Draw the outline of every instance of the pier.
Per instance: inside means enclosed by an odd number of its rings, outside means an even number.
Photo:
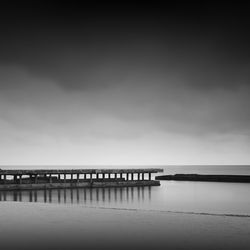
[[[145,186],[159,186],[161,181],[152,180],[152,174],[160,172],[163,172],[163,169],[153,168],[149,168],[147,169],[46,169],[14,170],[0,170],[0,190],[20,190],[64,188],[82,188],[86,187],[90,188],[95,187],[122,187]]]

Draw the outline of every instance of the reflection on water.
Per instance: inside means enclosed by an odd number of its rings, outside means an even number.
[[[0,191],[0,201],[7,201],[30,202],[57,203],[87,204],[86,205],[95,203],[97,204],[102,203],[102,205],[119,203],[120,204],[130,204],[134,202],[134,197],[136,197],[136,203],[142,203],[146,200],[149,203],[151,196],[151,187],[124,187],[122,188],[96,188],[61,189],[28,190],[16,191]]]
[[[205,182],[187,182],[165,181],[161,181],[161,186],[143,187],[100,188],[61,189],[20,191],[0,191],[0,201],[42,202],[45,203],[76,204],[88,206],[114,208],[126,208],[149,210],[171,211],[216,213],[223,214],[250,214],[250,185],[247,183],[227,183]]]

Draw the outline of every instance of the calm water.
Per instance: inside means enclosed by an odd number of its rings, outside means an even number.
[[[0,201],[42,202],[47,203],[58,203],[62,204],[69,203],[82,205],[90,207],[99,207],[116,208],[149,210],[164,211],[185,212],[204,213],[227,214],[243,214],[250,215],[250,184],[234,183],[198,182],[189,182],[161,181],[161,187],[143,187],[84,189],[69,189],[26,191],[22,191],[0,192]],[[235,174],[250,175],[250,166],[165,166],[163,174],[188,173],[221,174]]]

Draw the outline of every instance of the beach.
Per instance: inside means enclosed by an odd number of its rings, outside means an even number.
[[[242,216],[226,216],[220,215],[198,214],[179,213],[163,211],[149,211],[137,209],[90,207],[72,204],[55,204],[15,202],[0,202],[0,239],[1,249],[249,249],[250,243],[250,218]]]

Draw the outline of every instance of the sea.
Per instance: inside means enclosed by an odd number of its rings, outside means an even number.
[[[241,216],[250,216],[250,183],[244,183],[199,182],[185,181],[166,181],[162,180],[160,186],[148,187],[134,187],[112,188],[57,189],[49,190],[13,191],[0,191],[0,201],[43,203],[71,204],[96,208],[125,209],[148,211],[161,211],[177,213],[198,214]],[[246,165],[191,165],[179,166],[156,166],[164,169],[163,173],[154,174],[155,176],[165,174],[191,173],[198,174],[227,174],[250,175],[250,166]],[[153,166],[139,166],[144,168]]]

